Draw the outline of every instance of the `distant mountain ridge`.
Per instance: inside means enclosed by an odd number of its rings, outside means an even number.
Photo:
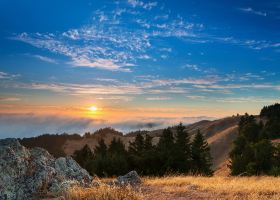
[[[164,129],[160,129],[151,131],[138,131],[129,133],[125,135],[111,128],[104,128],[97,131],[93,134],[87,133],[82,137],[82,136],[76,134],[72,135],[65,134],[61,135],[44,135],[32,138],[25,138],[19,141],[27,147],[33,147],[37,146],[42,147],[46,149],[52,154],[57,157],[67,155],[72,155],[76,150],[80,150],[86,143],[93,151],[97,144],[100,139],[103,138],[106,144],[109,145],[113,138],[120,139],[128,148],[129,142],[134,140],[136,134],[139,133],[145,134],[146,133],[153,137],[153,143],[156,144],[159,140],[159,138],[163,130]],[[191,138],[199,129],[206,138],[210,146],[211,150],[211,154],[213,158],[213,169],[215,170],[221,167],[226,160],[228,160],[228,154],[231,148],[231,144],[237,135],[238,129],[239,116],[230,117],[214,120],[212,121],[208,120],[204,120],[185,126]],[[176,126],[172,126],[172,130],[175,131]]]

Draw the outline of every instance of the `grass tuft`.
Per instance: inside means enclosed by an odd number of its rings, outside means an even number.
[[[67,200],[143,200],[141,193],[134,190],[130,187],[124,187],[110,186],[105,184],[101,184],[100,186],[88,188],[75,187],[71,189],[64,194],[64,198]]]

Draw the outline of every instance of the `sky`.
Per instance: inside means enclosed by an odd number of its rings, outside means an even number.
[[[0,138],[11,137],[28,137],[46,133],[82,133],[109,126],[125,132],[141,129],[154,129],[183,122],[187,124],[204,119],[213,119],[245,113],[258,114],[262,106],[280,102],[280,0],[261,1],[255,0],[217,1],[191,0],[163,0],[159,1],[129,0],[114,1],[110,0],[47,0],[43,1],[29,0],[0,0]]]

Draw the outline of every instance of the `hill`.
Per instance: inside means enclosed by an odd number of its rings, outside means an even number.
[[[80,149],[87,144],[93,151],[94,149],[100,139],[103,138],[107,146],[111,142],[113,138],[119,139],[128,147],[130,141],[133,141],[137,132],[128,133],[126,135],[111,128],[104,128],[92,133],[94,134],[87,133],[82,137],[78,135],[70,135],[66,134],[60,135],[50,135],[48,134],[36,137],[30,138],[25,138],[19,141],[27,147],[42,147],[48,150],[52,154],[56,157],[67,155],[72,155],[75,151]],[[238,124],[240,117],[237,116],[233,117],[229,117],[211,121],[205,120],[201,121],[188,125],[186,125],[186,129],[191,137],[196,133],[198,128],[207,140],[210,146],[211,150],[211,154],[213,158],[213,169],[215,170],[223,166],[224,162],[228,159],[228,154],[231,148],[231,145],[237,134]],[[140,133],[147,133],[153,137],[152,143],[155,144],[159,141],[159,138],[162,133],[163,129],[157,129],[159,130],[147,131],[140,131]],[[176,126],[172,127],[172,131],[175,131]]]

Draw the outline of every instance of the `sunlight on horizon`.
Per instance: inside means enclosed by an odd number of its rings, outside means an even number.
[[[89,111],[96,112],[98,110],[99,110],[96,106],[92,106],[88,108]]]

